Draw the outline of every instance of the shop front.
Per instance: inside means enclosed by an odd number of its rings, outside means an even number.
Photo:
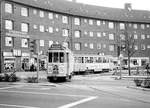
[[[4,72],[13,72],[16,67],[16,65],[15,60],[16,60],[14,56],[13,58],[13,53],[11,52],[3,52],[3,61],[4,59],[3,66]]]

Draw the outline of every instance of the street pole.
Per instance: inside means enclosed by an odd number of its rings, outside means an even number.
[[[120,65],[120,79],[122,79],[122,65],[123,55],[121,54],[119,55]]]
[[[37,84],[39,81],[39,40],[36,40],[36,45],[37,49],[36,54],[37,52]]]

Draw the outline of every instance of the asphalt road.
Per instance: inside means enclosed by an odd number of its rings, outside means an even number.
[[[77,76],[79,77],[74,77],[71,82],[55,83],[48,83],[46,82],[38,84],[16,83],[4,83],[0,82],[0,108],[149,108],[150,104],[150,91],[145,91],[129,88],[127,88],[128,84],[129,83],[125,80],[116,80],[105,77],[99,76]]]

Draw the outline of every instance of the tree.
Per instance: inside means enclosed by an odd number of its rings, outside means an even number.
[[[134,55],[136,51],[135,46],[136,42],[134,38],[134,35],[129,33],[128,32],[127,27],[125,27],[124,34],[125,38],[122,42],[123,45],[122,50],[125,54],[126,56],[127,54],[128,62],[128,72],[130,77],[131,73],[130,62],[132,60],[130,60],[133,55]]]

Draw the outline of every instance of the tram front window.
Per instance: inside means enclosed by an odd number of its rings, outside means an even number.
[[[55,62],[55,63],[59,61],[59,59],[58,52],[56,52],[55,51],[54,56],[53,60],[54,58],[53,62]]]
[[[52,63],[52,62],[55,63],[64,63],[65,59],[64,58],[64,53],[62,52],[53,52],[55,53],[50,52],[49,55],[49,61],[47,62]]]
[[[49,63],[53,62],[52,61],[52,53],[49,53]]]
[[[60,63],[64,63],[64,53],[60,52]]]

